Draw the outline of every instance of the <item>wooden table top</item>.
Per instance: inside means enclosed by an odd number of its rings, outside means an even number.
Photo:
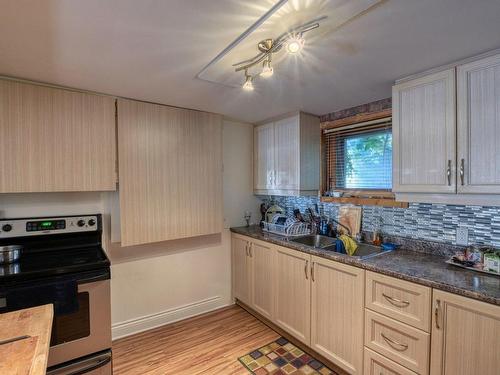
[[[0,342],[22,336],[29,336],[26,338],[0,345],[0,374],[5,375],[37,375],[46,373],[47,363],[49,352],[51,331],[53,316],[53,307],[51,304],[0,314]]]

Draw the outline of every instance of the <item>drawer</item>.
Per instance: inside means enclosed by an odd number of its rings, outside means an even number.
[[[366,272],[366,281],[365,307],[407,324],[430,333],[431,315],[431,288],[423,286],[410,282],[372,272]]]
[[[409,369],[419,374],[428,374],[429,368],[429,364],[430,334],[417,329],[372,311],[365,309],[365,346]]]
[[[377,353],[365,347],[364,352],[364,375],[416,375],[416,373],[400,365]]]

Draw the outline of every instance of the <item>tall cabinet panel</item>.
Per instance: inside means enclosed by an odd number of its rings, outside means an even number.
[[[0,193],[34,192],[93,191],[116,190],[115,104],[114,98],[0,79]]]
[[[295,117],[288,118],[275,122],[275,133],[274,154],[276,178],[274,188],[280,190],[299,190],[300,156],[300,129],[299,119],[296,115]]]
[[[364,318],[363,314],[364,304],[364,270],[312,255],[312,263],[311,282],[312,288],[311,311],[311,347],[340,367],[351,374],[361,374],[363,365],[363,330]]]
[[[258,312],[268,319],[272,320],[273,316],[274,300],[274,285],[273,281],[274,275],[274,258],[275,252],[270,244],[262,242],[252,241],[250,244],[250,255],[252,264],[251,271],[252,275],[251,280],[252,290],[251,295],[252,301],[251,306]]]
[[[125,246],[211,234],[220,232],[222,225],[222,121],[219,115],[128,100],[118,101],[118,146],[119,152],[121,240]]]
[[[277,247],[275,282],[275,323],[301,341],[309,345],[310,341],[310,330],[311,320],[310,297],[311,288],[309,276],[310,255],[282,247]]]
[[[254,184],[255,189],[262,190],[272,189],[274,185],[274,123],[270,123],[268,124],[259,126],[254,128]]]
[[[251,260],[249,250],[250,242],[243,238],[233,234],[231,238],[232,258],[232,288],[234,297],[249,305],[251,304],[251,287],[252,279]]]
[[[455,163],[456,153],[455,139],[456,135],[455,110],[455,69],[444,71],[393,86],[393,192],[411,192],[456,193]]]
[[[463,193],[500,193],[500,153],[498,149],[500,142],[500,55],[490,57],[457,67],[458,109],[458,157],[459,173],[458,192]]]

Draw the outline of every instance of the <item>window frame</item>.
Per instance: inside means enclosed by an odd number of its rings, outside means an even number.
[[[349,117],[342,118],[337,120],[321,122],[321,159],[322,163],[321,178],[321,201],[335,203],[348,203],[364,205],[372,205],[408,208],[408,203],[404,202],[397,202],[394,194],[391,189],[334,189],[345,194],[341,197],[333,197],[325,195],[329,186],[328,179],[330,176],[328,169],[326,140],[327,136],[325,130],[341,128],[347,126],[353,126],[357,125],[362,126],[369,122],[377,120],[378,121],[384,120],[392,122],[392,110],[388,109],[377,112],[359,114]]]

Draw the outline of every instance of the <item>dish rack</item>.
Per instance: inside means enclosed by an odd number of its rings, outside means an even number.
[[[289,237],[302,236],[310,234],[310,230],[308,227],[307,223],[302,222],[298,221],[288,220],[283,224],[278,224],[262,221],[263,226],[263,230],[270,233],[282,235]]]

